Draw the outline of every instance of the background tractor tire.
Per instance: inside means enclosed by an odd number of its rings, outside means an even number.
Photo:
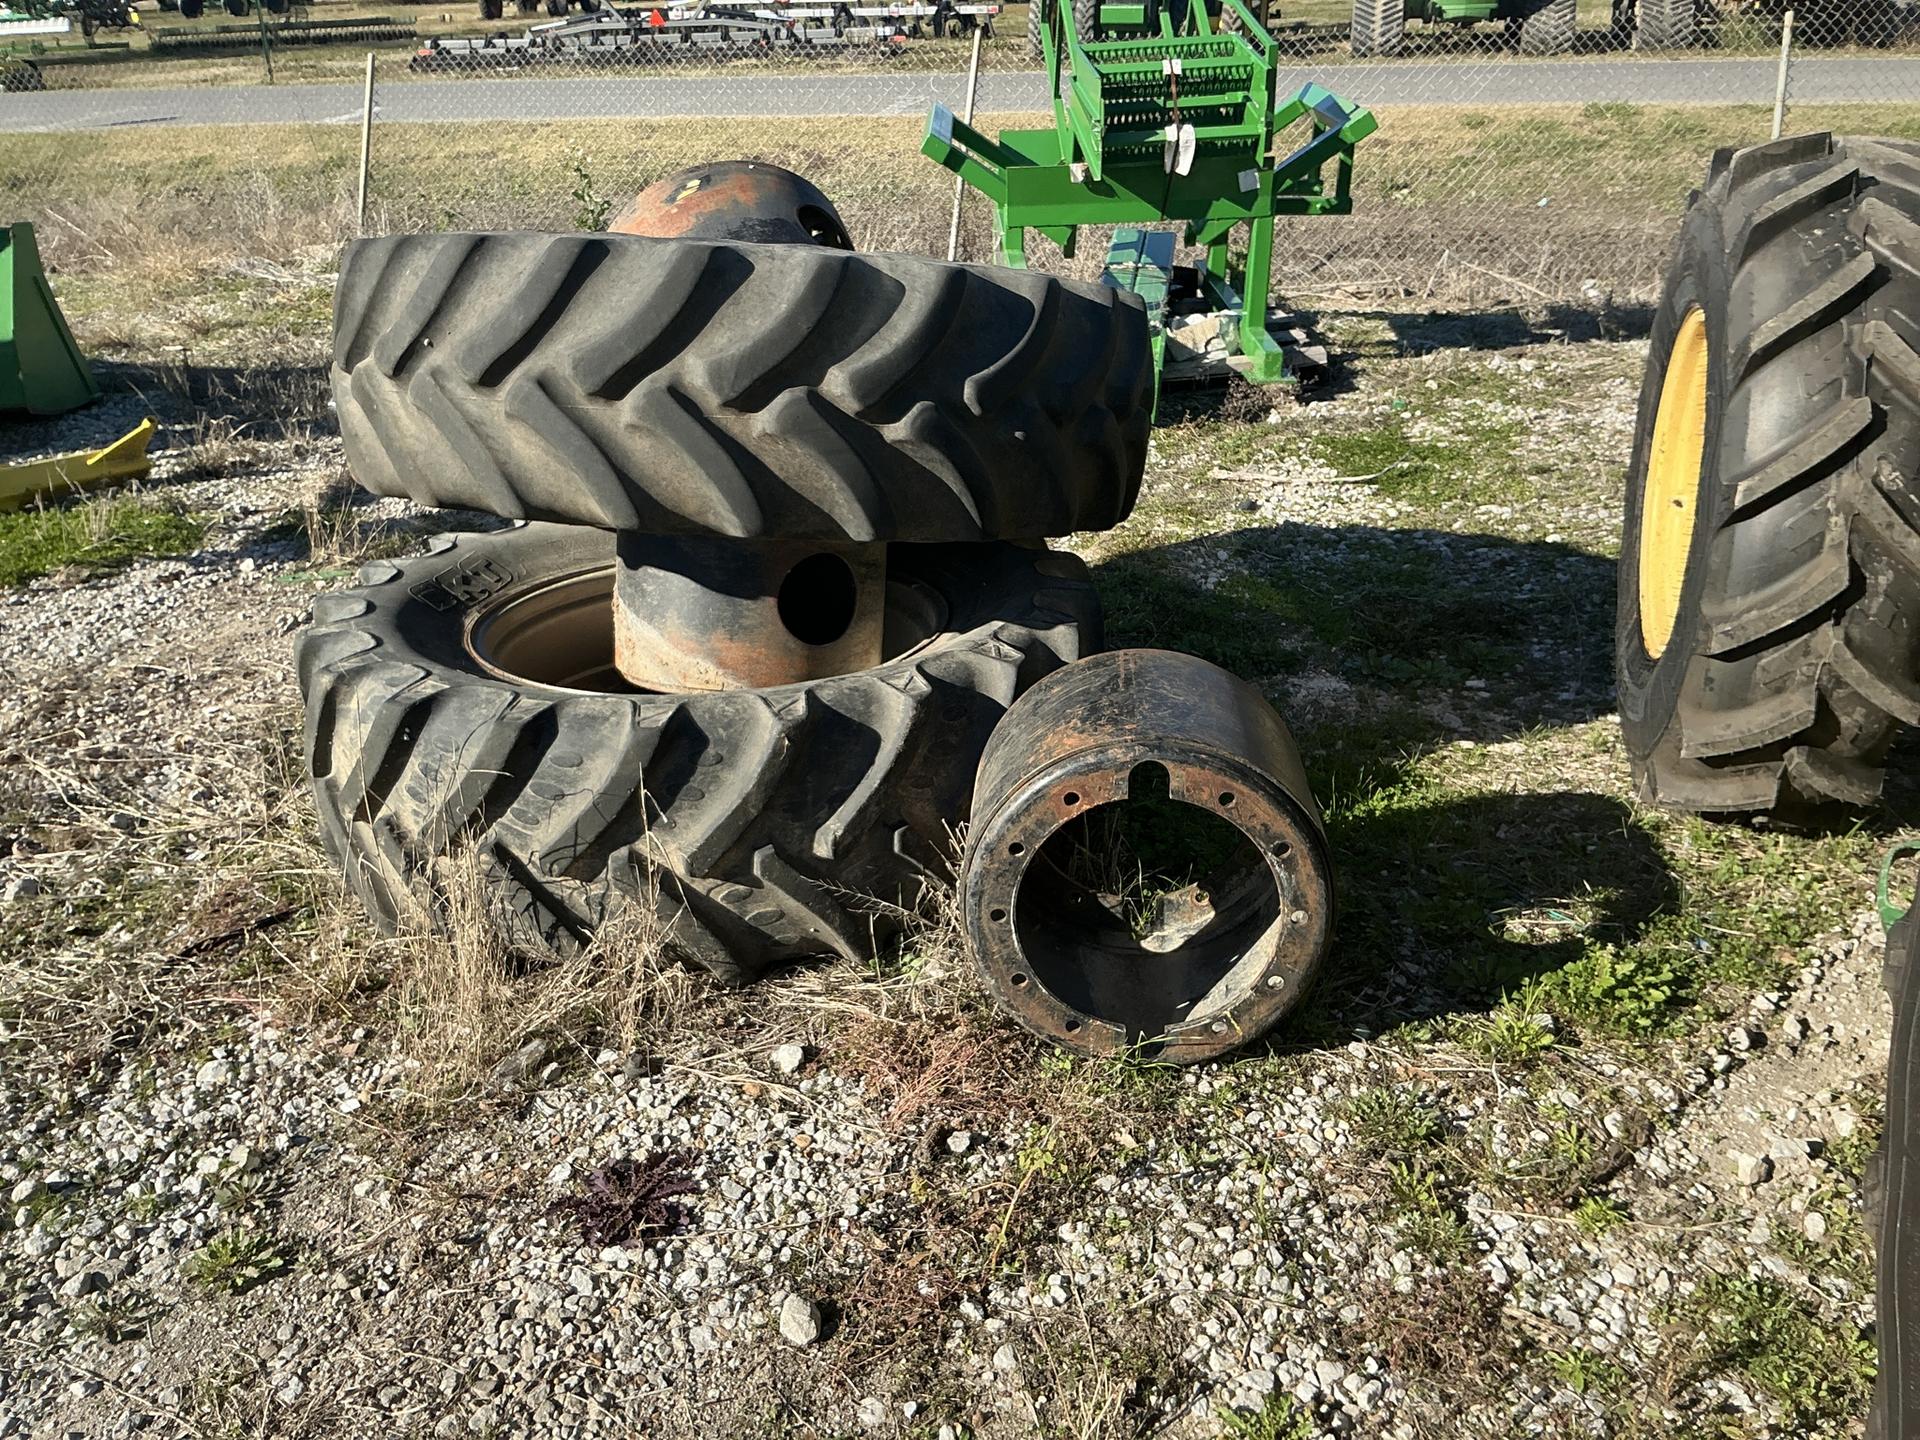
[[[1815,823],[1879,795],[1883,759],[1899,726],[1920,722],[1920,223],[1920,143],[1831,138],[1821,133],[1718,154],[1689,211],[1655,317],[1627,488],[1616,640],[1622,732],[1643,797],[1703,813],[1755,812]]]
[[[1099,0],[1072,0],[1072,12],[1079,41],[1084,45],[1096,42],[1101,39],[1099,20]]]
[[[1546,0],[1531,7],[1518,24],[1518,47],[1521,53],[1531,55],[1553,55],[1567,53],[1573,45],[1577,23],[1577,0]]]
[[[786,960],[832,953],[865,959],[930,877],[949,873],[952,822],[967,813],[978,756],[1003,712],[1033,681],[1100,646],[1099,599],[1076,556],[1006,543],[889,549],[890,660],[871,670],[768,689],[654,695],[622,688],[612,665],[614,535],[586,527],[537,524],[442,539],[427,556],[366,566],[355,589],[318,598],[295,655],[307,715],[307,755],[324,841],[380,924],[433,913],[432,876],[443,859],[468,842],[516,937],[566,951],[632,904],[654,909],[673,953],[734,981]]]
[[[1030,0],[1027,13],[1026,32],[1026,45],[1028,60],[1038,63],[1044,59],[1043,35],[1050,18],[1049,0]]]
[[[1633,47],[1639,50],[1660,51],[1696,48],[1699,43],[1697,0],[1635,0]]]
[[[367,489],[435,506],[662,534],[858,541],[1020,539],[1113,527],[1131,511],[1145,463],[1152,375],[1145,311],[1130,293],[1003,267],[956,265],[908,255],[861,255],[820,247],[604,234],[407,234],[357,242],[346,252],[336,296],[332,388],[350,468]]]
[[[1389,57],[1397,55],[1402,47],[1405,25],[1405,0],[1354,0],[1350,21],[1350,49],[1355,57]]]

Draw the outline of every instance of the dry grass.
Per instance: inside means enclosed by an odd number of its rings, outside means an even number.
[[[1353,218],[1282,223],[1275,279],[1286,294],[1404,294],[1431,301],[1499,295],[1522,301],[1579,297],[1593,285],[1624,297],[1650,291],[1680,207],[1714,147],[1764,138],[1765,107],[1588,105],[1557,107],[1398,107],[1381,110],[1381,131],[1362,145]],[[242,146],[228,127],[169,128],[165,144],[128,153],[84,134],[11,135],[0,160],[0,191],[12,211],[40,219],[46,256],[65,276],[102,277],[98,295],[83,282],[81,310],[118,323],[129,339],[167,309],[157,298],[207,309],[206,280],[235,254],[304,257],[292,273],[322,281],[332,249],[355,232],[351,206],[357,139],[351,127],[286,125],[251,134]],[[718,128],[640,119],[587,132],[553,125],[515,135],[513,163],[501,165],[497,125],[391,125],[377,133],[371,229],[571,227],[580,222],[579,177],[613,203],[671,170],[724,153],[759,156],[810,174],[835,198],[862,249],[937,253],[943,250],[951,177],[918,154],[920,118],[736,120]],[[303,301],[294,287],[221,272],[214,290],[242,290],[251,321],[293,323],[300,333],[325,332],[324,285]],[[1794,127],[1920,136],[1920,105],[1798,108]],[[966,208],[962,253],[983,258],[991,252],[990,215],[977,199]],[[1089,275],[1097,269],[1102,237],[1089,233],[1073,263],[1038,243],[1039,264]],[[116,304],[130,282],[145,292],[136,307]],[[983,117],[988,130],[1022,122],[1005,115]]]

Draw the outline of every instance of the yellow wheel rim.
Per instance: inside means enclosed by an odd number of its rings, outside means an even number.
[[[1685,315],[1671,349],[1659,397],[1642,500],[1637,559],[1639,625],[1646,655],[1658,660],[1672,640],[1696,521],[1706,426],[1709,349],[1704,312],[1696,307]]]

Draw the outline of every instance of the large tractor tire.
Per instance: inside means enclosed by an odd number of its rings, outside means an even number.
[[[1567,53],[1573,46],[1577,24],[1577,0],[1545,0],[1530,7],[1518,23],[1517,45],[1521,53],[1529,55],[1554,55]]]
[[[1634,0],[1633,47],[1639,50],[1662,51],[1694,48],[1700,43],[1697,0]]]
[[[1404,40],[1405,18],[1405,0],[1354,0],[1350,21],[1350,49],[1355,57],[1390,57],[1399,54]]]
[[[1102,39],[1099,21],[1099,0],[1071,0],[1076,33],[1082,45]]]
[[[179,0],[179,13],[183,19],[191,20],[200,18],[204,13],[204,0]]]
[[[841,541],[1018,539],[1110,528],[1130,513],[1145,464],[1152,370],[1144,307],[1125,291],[1002,267],[955,265],[907,255],[862,255],[821,247],[599,234],[406,234],[356,242],[343,260],[336,298],[332,390],[351,470],[367,489],[431,505],[661,534]]]
[[[1883,760],[1899,726],[1920,722],[1920,143],[1832,138],[1821,133],[1718,154],[1687,215],[1654,321],[1627,490],[1619,579],[1617,650],[1622,731],[1644,797],[1703,813],[1756,813],[1815,823],[1879,795]]]
[[[1035,680],[1101,645],[1098,597],[1076,556],[1011,544],[889,547],[888,660],[870,670],[768,689],[666,694],[633,692],[612,669],[615,535],[586,527],[536,524],[442,539],[427,556],[366,566],[355,589],[319,598],[295,654],[307,715],[308,758],[324,840],[374,917],[386,925],[433,917],[436,870],[468,844],[516,939],[566,951],[636,903],[655,913],[670,951],[734,981],[786,960],[833,953],[862,959],[913,904],[927,878],[948,873],[953,819],[967,814],[978,756],[1005,709]]]
[[[1869,1440],[1909,1440],[1920,1432],[1920,1157],[1920,972],[1915,960],[1920,944],[1920,893],[1887,935],[1885,977],[1893,1009],[1883,1136],[1868,1173],[1868,1206],[1877,1240],[1877,1336],[1879,1352],[1876,1391],[1866,1430]]]
[[[484,20],[496,21],[504,18],[504,0],[478,0],[480,17]]]

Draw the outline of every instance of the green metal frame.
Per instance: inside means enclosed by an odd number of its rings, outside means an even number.
[[[1066,5],[1055,0],[1041,35],[1055,112],[1052,130],[1009,130],[992,140],[936,105],[921,150],[991,200],[998,215],[1000,264],[1025,268],[1027,230],[1038,230],[1072,256],[1080,225],[1138,226],[1170,221],[1182,223],[1186,242],[1206,250],[1204,287],[1211,305],[1234,318],[1230,333],[1256,382],[1286,378],[1282,346],[1266,327],[1275,217],[1349,213],[1354,147],[1377,127],[1372,114],[1311,83],[1283,100],[1277,93],[1278,49],[1241,0],[1219,0],[1238,29],[1216,29],[1204,4],[1147,7],[1148,27],[1123,38],[1082,41]],[[1140,291],[1142,253],[1126,254],[1133,237],[1122,231],[1110,260],[1114,283]],[[1304,143],[1278,162],[1271,155],[1276,136],[1304,119],[1311,131]],[[1172,156],[1182,126],[1192,126],[1192,161],[1181,174]],[[1247,225],[1245,260],[1233,263],[1230,236]],[[1156,359],[1162,345],[1155,311]]]

